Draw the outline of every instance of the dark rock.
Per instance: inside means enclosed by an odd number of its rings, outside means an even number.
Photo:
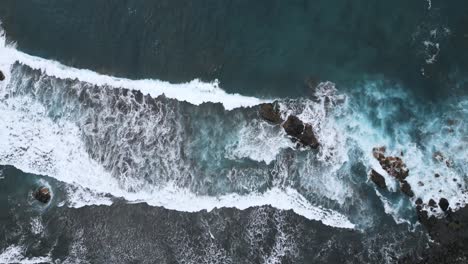
[[[421,205],[423,202],[421,198],[418,198],[415,202],[416,205]]]
[[[319,144],[318,141],[315,136],[311,125],[307,124],[306,123],[304,131],[302,134],[300,138],[300,142],[307,146],[309,146],[313,148],[318,148]]]
[[[399,180],[401,182],[409,175],[409,171],[407,168],[405,163],[398,157],[393,157],[389,156],[391,157],[380,157],[379,162],[383,169],[388,173]]]
[[[386,184],[385,179],[384,177],[374,170],[372,168],[370,175],[371,180],[380,188],[386,188]]]
[[[422,254],[417,254],[412,258],[405,261],[401,261],[398,263],[425,263],[435,263],[440,264],[451,263],[468,263],[468,233],[467,229],[468,225],[468,207],[464,207],[454,212],[448,209],[444,217],[429,216],[428,212],[424,210],[417,211],[418,218],[420,222],[428,232],[431,238],[434,242],[429,245],[430,247]]]
[[[34,198],[43,203],[47,203],[49,202],[51,198],[51,194],[49,189],[45,187],[41,187],[35,192],[34,193]]]
[[[386,150],[384,146],[380,147],[377,147],[373,148],[372,152],[374,157],[378,160],[382,168],[388,173],[399,180],[401,182],[403,182],[405,178],[409,175],[409,171],[406,166],[406,165],[400,157],[385,156],[385,150]]]
[[[5,80],[5,76],[1,70],[0,72],[0,81],[1,81]]]
[[[429,206],[432,207],[437,207],[437,206],[436,202],[432,199],[430,199],[428,203]]]
[[[440,175],[439,173],[435,173],[435,175],[433,175],[437,178],[441,176]]]
[[[442,197],[439,201],[439,206],[443,211],[447,211],[448,207],[449,207],[449,203],[447,199],[443,198]]]
[[[319,142],[315,136],[311,124],[305,124],[298,118],[296,116],[290,115],[287,119],[283,124],[283,127],[286,133],[293,138],[294,141],[298,141],[305,146],[309,146],[313,148],[317,148],[319,146]]]
[[[298,118],[296,116],[290,115],[287,119],[285,123],[284,122],[283,127],[287,134],[293,137],[298,138],[299,138],[304,130],[305,127],[303,122]]]
[[[277,124],[279,124],[284,121],[282,120],[280,115],[279,108],[273,104],[271,103],[265,103],[267,104],[262,104],[260,107],[259,113],[262,118],[272,123]]]
[[[401,186],[401,191],[405,194],[410,197],[413,197],[414,195],[414,193],[411,188],[410,184],[406,181],[402,181],[401,185],[400,188]]]

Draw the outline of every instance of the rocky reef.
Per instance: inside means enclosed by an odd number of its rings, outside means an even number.
[[[310,147],[314,149],[318,148],[320,144],[319,143],[316,137],[311,124],[305,123],[296,116],[292,115],[289,115],[285,122],[281,117],[280,109],[277,103],[268,103],[260,105],[259,115],[265,120],[273,124],[280,125],[280,123],[286,133],[286,134],[290,136],[292,141],[298,143],[303,146]]]
[[[400,190],[405,194],[410,197],[414,197],[414,193],[411,188],[411,185],[405,180],[409,175],[409,170],[406,165],[403,161],[401,157],[389,156],[385,156],[386,147],[377,147],[372,150],[374,158],[378,160],[380,165],[387,173],[395,178],[400,184]],[[383,176],[378,173],[372,169],[370,177],[375,184],[381,188],[385,187],[382,183],[382,181],[385,185],[385,180]]]

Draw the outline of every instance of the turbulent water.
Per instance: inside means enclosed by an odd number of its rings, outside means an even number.
[[[430,239],[417,220],[414,201],[447,198],[453,211],[467,204],[468,142],[468,92],[465,79],[468,63],[460,49],[468,39],[463,27],[468,7],[461,1],[446,4],[434,1],[397,2],[358,4],[343,0],[332,9],[328,1],[255,1],[188,3],[184,1],[12,1],[0,2],[0,19],[3,23],[0,40],[0,69],[7,78],[0,83],[0,232],[0,263],[393,263],[405,255],[420,256],[430,243]],[[277,101],[282,119],[293,114],[311,125],[320,144],[318,149],[296,146],[281,127],[265,121],[259,114],[260,103]],[[397,181],[383,170],[373,156],[372,148],[386,145],[388,155],[401,156],[410,171],[407,179],[415,195],[411,198],[402,194]],[[51,202],[44,206],[32,198],[32,189],[45,185],[54,192]],[[387,189],[379,189],[368,177],[371,168],[379,171],[386,178]],[[433,158],[437,152],[443,153],[443,162]],[[440,217],[443,213],[438,209],[429,212]]]

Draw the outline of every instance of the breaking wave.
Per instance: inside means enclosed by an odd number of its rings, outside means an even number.
[[[7,75],[7,79],[0,92],[2,98],[0,107],[2,114],[0,134],[2,141],[0,160],[3,164],[13,165],[27,172],[49,175],[57,179],[80,187],[70,192],[68,206],[111,203],[106,193],[133,202],[146,202],[152,205],[184,211],[210,210],[217,207],[235,207],[241,209],[268,204],[280,209],[291,210],[310,219],[319,220],[328,225],[349,228],[355,227],[345,215],[312,202],[295,189],[296,183],[288,182],[290,166],[296,154],[292,150],[292,144],[278,128],[255,120],[277,148],[267,156],[259,154],[266,150],[264,141],[256,139],[246,140],[248,125],[252,119],[258,119],[255,109],[235,109],[230,113],[215,104],[205,104],[198,107],[163,97],[152,98],[160,92],[144,95],[145,83],[158,84],[164,83],[157,81],[132,81],[99,75],[88,71],[72,69],[56,63],[27,55],[9,47],[4,47],[2,51],[9,56],[3,57],[0,67]],[[262,100],[235,95],[223,97],[223,105],[227,108],[258,104]],[[202,103],[195,96],[189,95],[192,104]],[[306,158],[315,159],[312,155],[307,154]],[[169,90],[179,89],[173,86]],[[332,196],[326,199],[337,199]]]
[[[400,87],[388,89],[388,83],[370,80],[349,91],[339,91],[330,83],[323,83],[316,88],[314,98],[282,99],[278,101],[283,119],[292,114],[311,124],[321,145],[317,151],[294,146],[281,128],[259,118],[257,105],[268,100],[226,93],[215,83],[204,83],[198,80],[183,84],[173,84],[156,80],[131,80],[102,75],[88,70],[80,70],[26,54],[6,45],[3,38],[0,44],[0,70],[6,72],[7,78],[0,87],[0,163],[13,165],[24,171],[48,175],[72,185],[66,206],[80,207],[91,204],[112,204],[108,194],[134,202],[146,202],[150,205],[191,212],[222,207],[235,207],[241,209],[268,204],[280,209],[291,210],[310,219],[319,220],[328,225],[348,228],[372,226],[379,209],[372,206],[372,199],[380,199],[386,212],[394,217],[397,222],[409,222],[415,198],[421,198],[425,203],[430,199],[448,198],[453,209],[466,205],[465,178],[467,171],[467,100],[463,98],[445,102],[442,107],[422,106]],[[386,145],[390,155],[402,156],[411,172],[408,180],[416,196],[410,199],[395,194],[399,189],[396,181],[382,170],[372,156],[372,147]],[[388,190],[379,190],[366,178],[371,167],[386,177]],[[443,152],[443,162],[432,158],[435,151]]]

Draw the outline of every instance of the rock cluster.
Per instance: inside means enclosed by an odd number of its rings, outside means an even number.
[[[39,189],[35,191],[33,195],[35,199],[43,203],[47,203],[49,202],[51,198],[51,194],[49,189],[46,187],[40,187]]]
[[[396,178],[400,183],[400,188],[403,193],[410,197],[414,197],[414,192],[413,192],[409,183],[404,179],[409,176],[409,171],[406,165],[400,157],[385,156],[386,147],[377,147],[373,149],[373,155],[379,162],[382,168],[390,175]],[[380,187],[378,183],[374,179],[380,178],[375,175],[376,171],[371,171],[371,180],[375,183]],[[383,178],[380,174],[378,175]]]
[[[287,119],[282,126],[287,134],[293,138],[293,141],[298,141],[305,146],[309,146],[313,148],[318,148],[319,144],[317,139],[315,136],[311,125],[303,123],[300,119],[295,116],[291,115]]]
[[[286,133],[290,136],[293,142],[298,142],[304,146],[308,146],[314,149],[319,147],[319,143],[310,124],[305,123],[296,116],[292,115],[289,115],[285,122],[282,118],[280,114],[279,108],[276,104],[269,103],[265,104],[261,104],[259,112],[260,116],[267,121],[274,124],[281,124]]]

